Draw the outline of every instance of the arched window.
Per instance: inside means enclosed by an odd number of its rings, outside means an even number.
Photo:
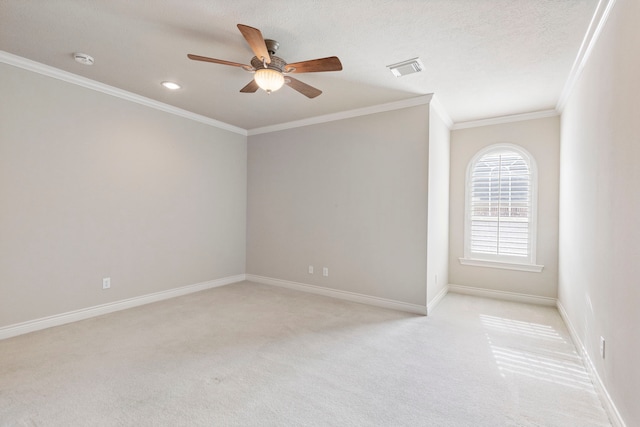
[[[464,264],[478,265],[532,271],[542,271],[542,266],[536,266],[537,170],[534,159],[525,149],[512,144],[496,144],[485,148],[476,154],[467,166],[465,205],[465,234],[464,257],[460,261]]]

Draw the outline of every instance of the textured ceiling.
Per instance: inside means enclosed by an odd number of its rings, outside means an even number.
[[[371,0],[223,1],[201,0],[1,0],[0,5],[0,50],[52,66],[245,129],[251,129],[435,93],[454,122],[554,109],[597,4],[597,0]],[[251,95],[238,92],[253,76],[239,68],[188,60],[186,54],[190,53],[248,64],[253,54],[235,25],[239,23],[259,28],[264,36],[281,42],[278,55],[289,63],[335,55],[341,59],[344,69],[339,72],[299,74],[295,77],[324,91],[313,100],[286,87],[268,96],[263,90]],[[419,56],[426,67],[423,72],[395,79],[385,66]],[[84,52],[95,57],[95,65],[88,67],[74,62],[72,52]],[[184,87],[171,93],[159,85],[164,80],[174,80]]]

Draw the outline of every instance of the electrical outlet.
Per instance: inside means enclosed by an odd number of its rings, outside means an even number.
[[[329,275],[329,271],[328,267],[323,267],[322,275],[325,277],[328,277]]]
[[[603,360],[605,357],[605,341],[604,337],[601,336],[600,339],[600,354]]]
[[[309,265],[308,268],[308,273],[310,274],[314,274],[314,267],[311,265]]]
[[[108,276],[107,278],[103,278],[102,284],[102,288],[105,289],[109,289],[110,287],[110,279]]]

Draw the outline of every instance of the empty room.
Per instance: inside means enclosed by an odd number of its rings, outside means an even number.
[[[640,426],[639,304],[640,200],[637,160],[640,156],[640,3],[636,0],[469,0],[245,1],[5,0],[0,3],[0,426],[568,426]]]

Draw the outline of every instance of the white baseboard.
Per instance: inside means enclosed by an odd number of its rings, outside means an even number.
[[[425,306],[376,297],[345,291],[290,281],[248,274],[246,274],[246,280],[268,285],[276,286],[316,294],[344,300],[375,306],[423,315],[427,315],[427,307]]]
[[[441,290],[427,305],[427,315],[431,313],[433,310],[438,304],[446,295],[449,291],[449,286],[445,285]]]
[[[485,289],[481,288],[458,285],[452,284],[448,285],[450,292],[455,293],[484,297],[531,304],[549,306],[555,307],[557,300],[554,298],[537,296],[533,295],[510,292]]]
[[[245,275],[243,274],[172,289],[123,300],[64,313],[7,326],[0,328],[0,340],[40,330],[110,313],[147,304],[205,290],[238,282],[245,280]]]
[[[596,390],[613,426],[616,427],[626,427],[626,425],[600,377],[591,359],[575,329],[566,311],[559,300],[557,306],[559,312],[568,329],[575,346],[584,361],[585,367],[590,376]]]

